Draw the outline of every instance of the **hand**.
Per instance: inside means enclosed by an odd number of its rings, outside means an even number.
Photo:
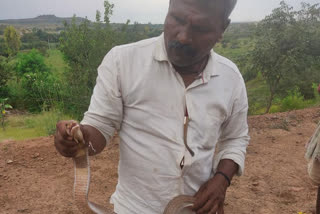
[[[228,183],[223,176],[222,176],[218,174],[201,186],[199,190],[195,195],[195,201],[194,205],[191,209],[198,214],[224,214],[224,203],[226,192],[228,185]]]
[[[79,146],[79,142],[75,141],[72,135],[72,128],[78,125],[79,125],[76,121],[70,120],[68,121],[59,121],[56,125],[56,132],[54,138],[54,143],[57,150],[62,156],[69,157],[74,157],[77,153],[80,147]]]

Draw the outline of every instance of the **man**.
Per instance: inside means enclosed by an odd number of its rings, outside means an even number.
[[[81,123],[81,129],[87,142],[91,141],[94,151],[90,148],[90,156],[101,152],[116,130],[120,133],[120,148],[119,177],[117,188],[111,199],[117,214],[161,214],[169,200],[180,194],[195,195],[196,201],[192,209],[198,214],[211,213],[223,213],[223,206],[227,188],[234,174],[242,175],[246,150],[249,139],[248,135],[247,116],[248,105],[245,85],[241,75],[237,68],[232,62],[213,52],[212,48],[221,38],[230,21],[228,17],[236,4],[236,0],[171,0],[164,27],[164,34],[159,37],[113,48],[106,56],[98,69],[98,79],[91,100],[90,106]],[[76,145],[66,133],[66,121],[62,121],[57,124],[55,143],[58,152],[67,157],[73,157],[77,149]],[[189,116],[186,136],[184,136],[184,124],[185,116]]]

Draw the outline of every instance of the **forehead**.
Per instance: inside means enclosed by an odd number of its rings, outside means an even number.
[[[189,17],[192,17],[192,19],[202,21],[209,22],[217,22],[219,18],[220,20],[221,18],[221,4],[217,3],[221,1],[213,0],[171,0],[170,6],[169,8],[169,12]]]

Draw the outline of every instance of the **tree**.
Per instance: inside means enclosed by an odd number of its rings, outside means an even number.
[[[113,14],[113,12],[114,4],[111,3],[107,0],[105,0],[104,3],[105,12],[104,13],[104,21],[106,24],[110,24],[110,18]]]
[[[22,95],[23,102],[24,106],[23,107],[33,112],[38,112],[42,110],[44,104],[47,105],[51,105],[53,101],[54,94],[56,94],[56,90],[55,85],[56,80],[45,63],[44,58],[37,50],[34,49],[27,53],[19,53],[17,57],[17,63],[15,68],[16,76],[20,79],[19,83],[21,84],[23,90]]]
[[[19,50],[21,45],[20,38],[19,34],[18,33],[13,26],[8,26],[5,30],[4,34],[4,38],[7,54],[10,56],[16,55],[17,54]]]
[[[81,24],[77,25],[74,18],[70,24],[65,24],[65,29],[61,34],[60,45],[60,49],[63,53],[71,69],[65,74],[68,82],[66,86],[68,92],[64,98],[64,102],[71,111],[80,117],[87,108],[89,104],[91,95],[96,81],[97,73],[97,68],[106,54],[112,47],[118,43],[118,35],[112,30],[110,26],[106,26],[102,23],[98,22],[93,25],[87,20],[83,21]]]
[[[98,9],[96,12],[96,22],[99,22],[97,23],[101,22],[101,13]]]
[[[5,97],[7,94],[7,81],[9,80],[11,73],[9,67],[10,67],[8,61],[7,63],[7,58],[0,56],[0,97]]]
[[[309,67],[307,61],[308,57],[303,34],[303,30],[299,26],[296,18],[297,12],[293,11],[293,8],[288,5],[283,1],[281,0],[280,7],[273,10],[272,14],[268,16],[258,24],[256,42],[252,55],[252,59],[253,69],[259,70],[269,86],[270,96],[267,105],[266,112],[269,112],[273,100],[276,95],[284,94],[293,89],[293,85],[295,86],[296,87],[298,83],[302,83],[299,79],[302,75]],[[294,75],[299,77],[294,84],[292,84]],[[312,85],[310,82],[310,89]]]
[[[268,16],[258,24],[256,35],[256,43],[253,51],[251,54],[252,58],[253,69],[259,70],[269,86],[270,96],[267,105],[266,112],[269,112],[273,100],[275,96],[283,97],[287,96],[290,91],[296,90],[305,98],[314,98],[314,94],[312,86],[313,82],[320,82],[319,72],[320,68],[320,9],[319,4],[311,5],[303,3],[301,11],[293,11],[293,8],[288,5],[282,0],[279,7],[273,10],[272,14]]]

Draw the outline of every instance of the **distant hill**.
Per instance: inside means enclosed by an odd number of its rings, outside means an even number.
[[[34,18],[20,19],[14,19],[0,20],[0,24],[7,25],[19,25],[17,26],[26,25],[55,25],[62,26],[64,21],[65,21],[68,23],[70,23],[72,19],[72,17],[67,17],[65,18],[61,17],[57,17],[54,15],[41,15]],[[85,20],[85,18],[77,17],[76,18],[76,23],[80,23]]]

